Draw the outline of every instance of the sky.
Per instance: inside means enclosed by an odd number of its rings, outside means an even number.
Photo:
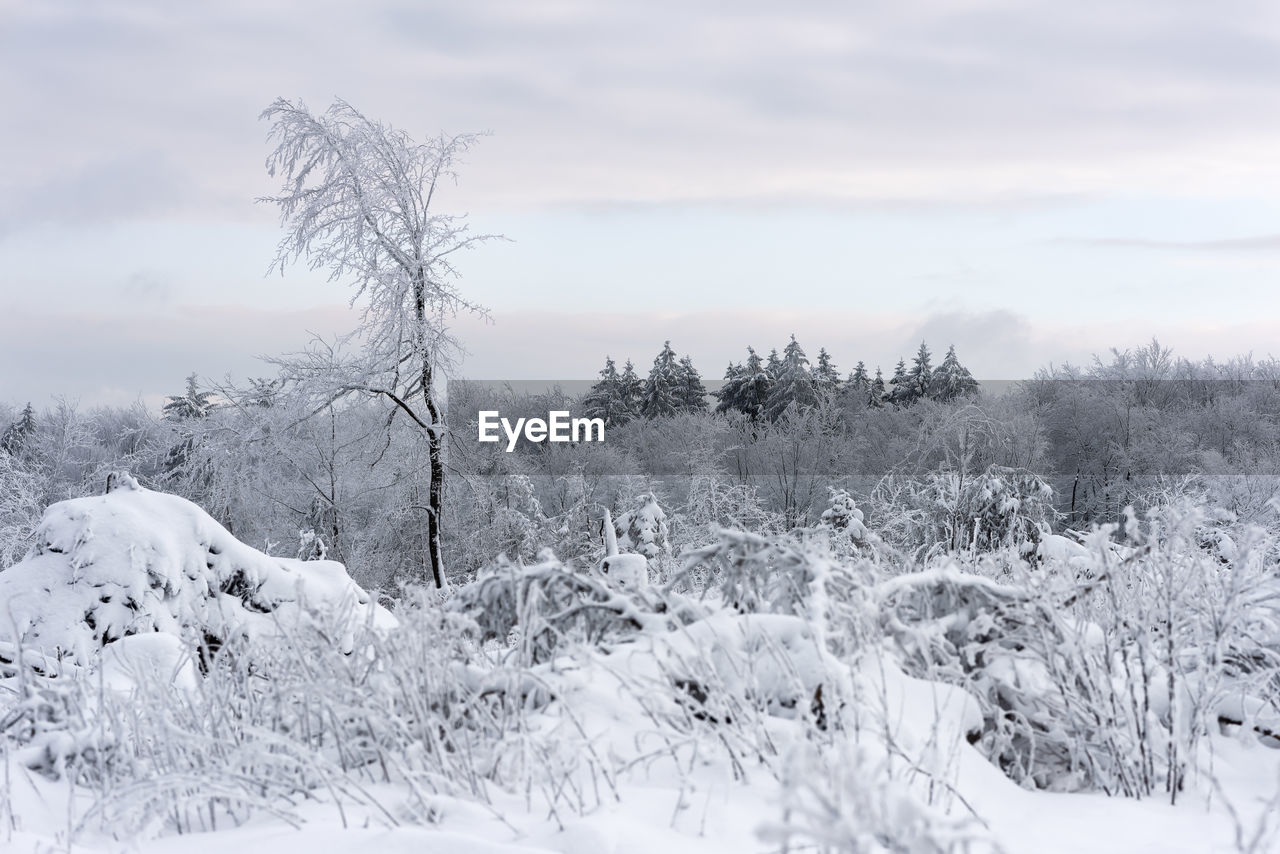
[[[750,345],[767,352],[795,335],[812,357],[824,346],[846,372],[859,359],[887,370],[925,339],[939,355],[950,344],[979,378],[1018,379],[1041,367],[1159,340],[1186,357],[1280,354],[1280,3],[950,0],[792,3],[586,0],[344,3],[230,0],[214,4],[0,0],[0,380],[0,401],[46,404],[59,395],[86,405],[154,402],[182,390],[186,375],[241,378],[272,373],[259,359],[353,327],[347,284],[301,268],[266,276],[281,231],[274,210],[253,200],[276,189],[264,168],[267,126],[257,116],[278,95],[324,109],[336,97],[415,135],[487,131],[438,204],[509,240],[481,245],[460,261],[465,295],[489,308],[492,319],[458,318],[455,329],[469,353],[459,372],[483,379],[591,378],[608,354],[646,369],[666,338],[713,380]]]

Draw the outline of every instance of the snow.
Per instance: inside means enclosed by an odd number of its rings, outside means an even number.
[[[108,494],[59,502],[47,508],[35,533],[35,544],[25,559],[0,573],[0,650],[20,647],[26,655],[41,655],[54,662],[84,665],[93,661],[102,647],[127,636],[159,632],[189,641],[226,640],[240,634],[272,636],[309,621],[336,626],[344,643],[354,629],[366,621],[385,629],[395,620],[349,577],[341,564],[331,561],[304,561],[271,557],[237,540],[202,509],[180,497],[145,489],[127,475],[119,475]]]
[[[650,582],[649,564],[647,558],[641,554],[615,554],[604,557],[600,563],[600,571],[612,582],[624,589],[637,590],[648,586]]]
[[[110,822],[80,822],[93,806],[88,788],[69,785],[64,760],[97,748],[130,703],[208,709],[217,727],[229,726],[198,662],[194,640],[243,634],[251,644],[290,644],[299,624],[338,630],[329,653],[364,676],[358,696],[344,698],[341,714],[405,723],[378,692],[432,666],[423,639],[438,638],[376,606],[337,563],[273,558],[239,542],[194,504],[122,481],[107,495],[55,504],[43,517],[31,555],[0,575],[0,632],[11,662],[18,650],[41,667],[40,694],[0,677],[0,730],[37,708],[36,734],[16,747],[0,738],[0,850],[149,854],[415,852],[460,854],[771,854],[780,850],[1006,852],[1010,854],[1237,852],[1280,803],[1280,753],[1250,732],[1266,711],[1244,696],[1221,701],[1247,725],[1203,738],[1179,803],[1021,789],[972,745],[985,726],[982,706],[964,687],[912,676],[902,669],[890,639],[864,640],[852,654],[837,656],[826,647],[826,633],[839,628],[805,614],[743,613],[713,603],[681,618],[650,619],[597,645],[564,641],[549,660],[518,666],[517,651],[494,640],[422,678],[413,714],[430,714],[430,704],[507,695],[506,705],[487,707],[513,719],[490,754],[467,768],[521,767],[523,785],[484,784],[488,799],[405,772],[381,780],[353,776],[350,789],[314,784],[275,813],[260,809],[239,826],[176,834],[159,813],[136,838],[114,832]],[[950,562],[886,578],[864,592],[871,608],[941,586],[1008,603],[1022,591],[970,573]],[[1050,683],[1038,662],[992,652],[988,677],[1047,690]],[[360,623],[375,627],[374,636],[416,651],[394,670],[376,659],[376,646],[361,646]],[[637,613],[660,593],[623,584],[611,594]],[[616,582],[627,565],[648,567],[643,554],[610,554],[607,575]],[[461,632],[464,615],[434,611],[418,621]],[[254,735],[237,749],[301,744]],[[1079,622],[1080,643],[1099,643],[1100,626]],[[1254,852],[1280,852],[1275,836],[1264,835]],[[270,699],[273,687],[266,678],[253,690]],[[889,838],[914,840],[910,847],[886,848]],[[86,690],[86,705],[59,705]],[[61,709],[79,710],[60,724]],[[532,594],[519,607],[538,607]]]

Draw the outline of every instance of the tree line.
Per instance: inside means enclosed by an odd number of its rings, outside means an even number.
[[[808,410],[824,402],[839,401],[872,407],[906,407],[925,399],[945,402],[974,397],[980,385],[960,362],[952,345],[941,363],[934,367],[928,343],[922,341],[910,366],[901,358],[887,383],[878,365],[872,377],[863,360],[843,379],[826,348],[820,348],[816,362],[812,364],[794,334],[780,356],[775,347],[764,360],[751,345],[745,362],[731,362],[725,371],[723,385],[709,396],[716,398],[715,413],[739,412],[753,421],[775,422],[787,412]],[[708,393],[689,356],[678,357],[668,340],[655,358],[647,378],[641,379],[629,359],[621,372],[609,355],[599,377],[581,402],[588,417],[603,419],[607,426],[618,426],[636,418],[652,419],[708,409]]]

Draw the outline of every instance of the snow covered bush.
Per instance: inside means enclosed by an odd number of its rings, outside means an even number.
[[[1055,514],[1052,489],[1041,477],[1021,469],[992,465],[979,475],[969,476],[954,472],[935,472],[922,479],[886,478],[878,484],[871,497],[875,530],[893,545],[911,552],[974,550],[983,552],[1012,546],[1022,553],[1032,552],[1041,537],[1049,533]]]
[[[29,538],[39,517],[41,478],[30,466],[8,452],[0,451],[0,570],[8,566],[20,558],[29,549]]]
[[[660,506],[656,495],[650,492],[640,495],[638,506],[618,516],[614,523],[620,551],[639,553],[652,560],[669,551],[667,516]]]
[[[106,495],[57,502],[44,512],[28,557],[0,573],[0,645],[84,665],[93,660],[102,646],[128,636],[158,631],[215,647],[242,634],[273,636],[309,620],[343,615],[345,621],[335,642],[348,644],[351,633],[366,621],[385,627],[393,620],[348,576],[340,563],[270,557],[238,541],[201,509],[182,498],[145,489],[126,473],[116,474]]]
[[[794,533],[769,537],[736,530],[721,530],[715,543],[685,552],[683,576],[699,578],[703,595],[712,594],[719,600],[744,613],[767,612],[785,614],[801,613],[816,576],[812,559],[805,543]]]
[[[861,743],[844,743],[826,751],[808,743],[795,750],[784,767],[782,818],[762,828],[761,838],[780,845],[783,851],[815,850],[827,854],[956,854],[989,848],[990,836],[977,820],[954,816],[922,799],[909,785],[909,774],[894,774],[891,763]]]
[[[982,702],[985,723],[978,747],[1010,777],[1029,788],[1100,791],[1142,798],[1160,791],[1176,799],[1188,775],[1201,773],[1203,737],[1227,726],[1251,730],[1264,740],[1274,737],[1280,717],[1280,585],[1274,577],[1273,540],[1259,529],[1237,528],[1204,544],[1204,513],[1186,506],[1154,510],[1126,526],[1138,537],[1135,547],[1120,550],[1111,541],[1114,525],[1097,529],[1064,561],[1051,554],[1011,575],[1009,562],[981,558],[964,569],[950,557],[922,570],[882,581],[876,591],[882,622],[910,673],[965,686]]]
[[[448,607],[474,620],[479,629],[481,642],[515,640],[513,649],[526,664],[542,663],[575,644],[598,646],[618,640],[646,628],[666,626],[670,617],[664,615],[670,609],[664,600],[642,590],[627,592],[609,584],[602,578],[566,566],[545,552],[541,562],[527,567],[501,559],[478,575],[476,581],[457,589]]]

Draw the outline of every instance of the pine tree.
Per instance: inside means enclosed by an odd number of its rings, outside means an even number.
[[[719,400],[714,411],[718,414],[722,414],[732,411],[741,411],[741,400],[746,378],[746,370],[741,363],[730,362],[725,371],[723,383],[719,389],[712,394]]]
[[[821,396],[832,397],[839,391],[841,383],[839,372],[825,348],[821,348],[812,374],[815,386]]]
[[[846,382],[846,386],[853,391],[858,392],[866,392],[870,387],[870,379],[864,362],[860,360]]]
[[[629,414],[624,410],[622,398],[621,379],[613,359],[607,355],[605,367],[599,372],[601,379],[595,383],[584,397],[582,403],[587,418],[600,418],[610,427],[623,423],[629,418]]]
[[[884,381],[881,368],[877,366],[874,378],[871,382],[868,391],[867,401],[869,406],[874,407],[882,407],[887,400],[888,394],[885,381]]]
[[[15,457],[19,456],[26,448],[36,430],[35,412],[29,401],[22,411],[17,421],[9,425],[0,439],[0,449]]]
[[[793,404],[799,409],[810,408],[818,403],[818,392],[804,351],[792,334],[791,340],[785,349],[777,379],[769,395],[766,407],[766,415],[771,420],[776,420]]]
[[[906,405],[908,392],[907,390],[908,380],[905,360],[900,359],[895,367],[894,374],[888,382],[885,401],[895,405]]]
[[[679,406],[679,364],[675,353],[670,346],[670,342],[666,341],[662,350],[655,359],[648,378],[644,386],[643,401],[640,413],[646,418],[666,417],[674,414]]]
[[[707,392],[703,384],[699,373],[693,365],[690,357],[686,355],[679,361],[677,398],[679,409],[690,412],[705,412],[707,405],[706,399]]]
[[[619,399],[618,416],[623,422],[640,416],[644,397],[644,382],[638,377],[632,361],[628,359],[619,378]]]
[[[932,399],[948,403],[959,398],[972,396],[977,393],[979,384],[959,361],[953,344],[948,350],[943,362],[934,370],[930,385],[929,394]]]
[[[748,358],[742,369],[742,382],[736,398],[737,409],[755,421],[765,416],[768,401],[775,382],[766,365],[755,350],[748,346]]]
[[[922,341],[907,375],[907,381],[905,387],[904,402],[909,405],[927,396],[932,379],[933,371],[930,361],[931,355],[926,343]]]
[[[781,373],[782,367],[782,361],[778,354],[776,348],[772,348],[767,358],[766,367],[766,371],[770,378],[776,382]]]
[[[197,385],[197,375],[193,373],[187,377],[187,389],[185,395],[175,396],[168,396],[162,410],[165,418],[175,421],[206,417],[213,408],[212,393],[199,391]]]
[[[878,365],[876,367],[876,379],[873,379],[867,391],[867,406],[884,406],[884,401],[888,396],[888,392],[884,390],[884,375]]]

